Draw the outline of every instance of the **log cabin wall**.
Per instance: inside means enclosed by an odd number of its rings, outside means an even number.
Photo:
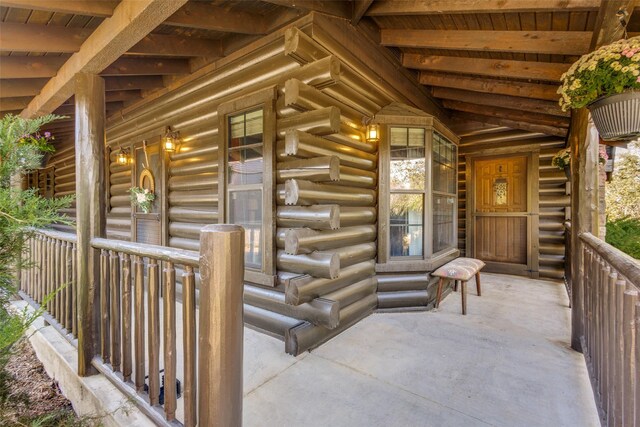
[[[75,150],[73,138],[62,138],[55,143],[56,150],[51,156],[48,161],[45,168],[34,172],[38,178],[38,187],[41,193],[45,197],[63,197],[75,194]],[[76,218],[75,201],[73,201],[69,208],[64,209],[60,213],[72,220]],[[54,224],[53,228],[64,232],[74,231],[73,225]]]
[[[320,28],[314,22],[328,19],[311,14],[287,29],[271,34],[110,117],[107,129],[109,156],[109,204],[107,237],[126,240],[132,238],[131,207],[127,190],[133,184],[132,167],[117,165],[115,156],[122,147],[132,150],[144,140],[151,141],[163,135],[166,125],[180,132],[180,149],[166,157],[166,194],[162,195],[166,213],[163,231],[168,246],[192,250],[199,250],[199,230],[203,225],[224,220],[224,213],[219,207],[218,175],[221,128],[220,107],[273,87],[275,96],[274,205],[274,233],[276,249],[272,255],[276,268],[274,287],[252,284],[245,285],[245,321],[254,328],[285,340],[287,353],[297,354],[316,346],[370,314],[377,306],[375,271],[377,202],[377,146],[364,142],[363,117],[371,117],[384,106],[395,101],[416,104],[429,113],[438,113],[438,108],[419,92],[419,84],[397,76],[385,81],[380,75],[391,75],[395,58],[386,53],[373,64],[366,64],[343,43],[359,39],[361,44],[371,43],[354,32],[353,37],[334,37],[326,31],[334,24],[328,21]],[[346,31],[340,24],[335,24],[340,32]]]
[[[537,187],[532,191],[538,191],[539,205],[539,215],[538,228],[533,233],[532,238],[537,248],[534,259],[538,258],[538,265],[531,266],[534,274],[538,272],[538,278],[561,279],[564,273],[564,222],[567,217],[570,201],[567,192],[567,179],[564,173],[551,164],[552,157],[565,146],[564,138],[536,133],[500,128],[494,130],[484,131],[478,134],[462,135],[459,154],[458,185],[459,196],[458,223],[458,244],[462,256],[472,255],[467,251],[467,209],[471,207],[466,204],[468,198],[466,181],[470,175],[466,172],[467,156],[492,156],[505,154],[537,152],[539,161],[538,167],[539,177]]]

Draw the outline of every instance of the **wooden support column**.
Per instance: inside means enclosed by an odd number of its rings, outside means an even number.
[[[237,225],[222,224],[205,226],[202,230],[200,237],[200,272],[201,276],[199,317],[198,378],[198,396],[199,402],[198,425],[214,427],[238,427],[242,425],[243,381],[243,292],[244,260],[244,229]]]
[[[584,108],[572,111],[571,130],[569,137],[569,142],[571,150],[571,233],[571,246],[576,249],[572,251],[571,265],[573,274],[572,287],[572,334],[571,345],[574,350],[581,351],[581,340],[584,330],[584,294],[585,290],[584,277],[584,268],[582,244],[579,238],[580,233],[589,232],[597,236],[598,222],[598,140],[597,135],[593,136],[589,130],[589,112]]]
[[[78,73],[75,79],[75,122],[76,182],[77,259],[78,343],[78,374],[82,376],[92,375],[96,372],[91,363],[96,351],[96,345],[99,341],[98,336],[98,303],[100,267],[99,262],[99,251],[91,247],[91,238],[104,236],[106,224],[105,213],[104,171],[105,155],[105,99],[104,80],[95,74]]]

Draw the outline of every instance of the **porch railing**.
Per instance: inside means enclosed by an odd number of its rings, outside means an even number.
[[[606,418],[606,425],[640,426],[640,314],[640,265],[637,261],[589,233],[584,233],[579,236],[583,244],[583,259],[585,291],[584,298],[584,320],[585,330],[582,346],[594,381],[595,393]]]
[[[77,338],[77,312],[76,283],[76,263],[77,255],[75,234],[66,233],[49,230],[39,230],[25,242],[28,256],[21,271],[20,290],[33,303],[39,306],[44,303],[48,321],[62,333],[72,339]]]
[[[206,226],[201,233],[201,252],[99,238],[91,239],[91,246],[100,251],[100,269],[99,282],[96,287],[99,319],[96,328],[96,355],[91,364],[125,393],[158,425],[180,425],[177,413],[185,426],[206,425],[241,425],[242,403],[243,265],[244,235],[241,227],[229,225]],[[75,279],[75,235],[41,230],[28,243],[31,260],[21,274],[21,290],[24,298],[36,304],[48,301],[46,296],[60,289],[45,307],[49,321],[81,350],[74,330],[78,317],[74,296],[77,286]],[[200,268],[201,282],[197,291],[194,269]],[[196,291],[201,304],[196,308]],[[181,286],[181,301],[176,297]],[[175,271],[182,271],[178,281]]]

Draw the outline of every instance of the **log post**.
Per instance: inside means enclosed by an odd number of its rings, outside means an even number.
[[[565,262],[571,262],[571,271],[573,275],[571,300],[572,314],[572,326],[571,347],[577,351],[582,351],[580,340],[584,333],[584,317],[585,313],[584,298],[586,291],[584,256],[583,252],[584,244],[579,238],[580,233],[587,232],[597,236],[599,232],[599,192],[598,173],[599,139],[595,127],[589,123],[589,111],[583,108],[572,112],[571,128],[569,138],[571,153],[571,235],[572,259]]]
[[[104,237],[106,223],[105,214],[104,167],[105,157],[105,96],[104,81],[101,77],[91,74],[80,73],[76,76],[75,109],[76,189],[77,221],[77,269],[78,333],[78,374],[82,376],[92,375],[96,372],[91,364],[98,341],[98,296],[100,267],[99,263],[100,257],[99,251],[91,247],[91,239],[95,237]]]
[[[243,288],[244,266],[244,229],[238,225],[225,225],[210,225],[203,228],[200,237],[200,272],[201,276],[199,321],[198,378],[198,425],[207,426],[242,426],[243,378]]]

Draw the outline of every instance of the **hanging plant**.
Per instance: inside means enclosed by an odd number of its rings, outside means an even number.
[[[144,189],[140,187],[133,187],[129,189],[131,200],[134,205],[139,207],[144,213],[150,213],[152,205],[152,203],[155,199],[155,194],[147,189]]]
[[[553,166],[555,166],[561,170],[565,170],[570,167],[571,161],[571,155],[570,148],[566,148],[557,152],[553,157],[551,162]],[[608,159],[605,146],[603,145],[599,145],[599,156],[598,160],[599,164],[604,165]]]
[[[583,56],[571,66],[567,72],[561,76],[562,85],[557,91],[561,96],[559,103],[563,111],[585,107],[589,108],[594,123],[603,141],[630,141],[640,136],[640,36],[626,40],[620,40]]]
[[[561,76],[562,86],[557,90],[561,97],[559,103],[563,111],[582,108],[603,97],[621,93],[628,90],[640,89],[640,36],[625,40],[620,40],[583,56],[570,67],[568,71]]]

